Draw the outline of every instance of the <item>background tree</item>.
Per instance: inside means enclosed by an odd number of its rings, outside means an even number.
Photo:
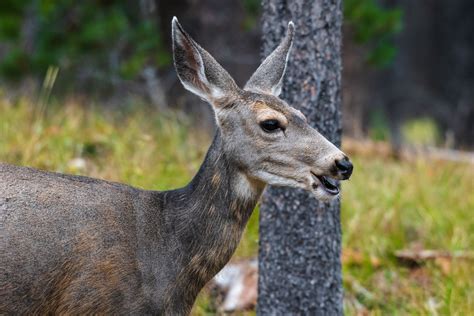
[[[299,190],[292,190],[281,188],[270,188],[263,197],[260,216],[259,286],[258,314],[269,315],[290,313],[319,314],[327,315],[342,314],[342,300],[343,296],[340,259],[341,245],[339,201],[328,204],[318,202],[310,195]],[[307,117],[310,123],[332,142],[339,145],[341,136],[341,29],[342,21],[341,0],[304,0],[291,2],[283,0],[264,0],[262,17],[263,23],[263,50],[265,57],[273,50],[283,36],[289,19],[294,22],[296,29],[293,47],[286,73],[282,96],[288,103],[300,109]]]

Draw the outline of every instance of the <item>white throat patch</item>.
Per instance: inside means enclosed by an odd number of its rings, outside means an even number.
[[[234,191],[237,198],[241,201],[251,201],[259,198],[259,193],[260,191],[257,185],[249,180],[247,176],[242,173],[238,172],[233,182]]]

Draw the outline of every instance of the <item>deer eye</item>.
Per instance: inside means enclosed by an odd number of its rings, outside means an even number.
[[[259,124],[263,131],[268,132],[266,133],[271,133],[281,129],[283,130],[282,126],[281,126],[279,121],[275,119],[271,119],[260,122]]]

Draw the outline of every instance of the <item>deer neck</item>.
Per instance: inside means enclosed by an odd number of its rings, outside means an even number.
[[[166,207],[169,218],[168,229],[171,229],[179,249],[172,257],[176,258],[177,273],[173,297],[180,297],[184,300],[193,301],[198,292],[229,260],[237,247],[246,224],[264,188],[264,184],[255,180],[250,179],[233,164],[225,153],[223,140],[219,129],[199,171],[190,183],[182,189],[166,192]]]
[[[244,224],[258,200],[264,187],[263,183],[247,176],[227,155],[224,148],[224,142],[222,138],[219,128],[206,155],[205,159],[198,172],[190,183],[184,188],[189,202],[193,205],[192,210],[210,218],[219,217],[224,217]]]
[[[194,240],[206,241],[202,244],[198,244],[194,250],[203,246],[214,249],[213,242],[217,248],[224,248],[228,245],[218,238],[227,238],[231,235],[240,234],[252,212],[264,188],[264,184],[248,177],[226,156],[224,149],[224,144],[219,129],[197,174],[187,186],[173,192],[173,200],[177,202],[175,216],[180,221],[178,232],[182,232],[184,236],[188,235]]]

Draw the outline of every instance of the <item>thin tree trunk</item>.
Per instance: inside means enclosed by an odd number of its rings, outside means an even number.
[[[341,248],[340,205],[338,201],[328,204],[319,202],[307,193],[297,190],[282,188],[269,188],[264,195],[260,213],[259,291],[258,306],[257,311],[259,315],[341,315],[343,311],[343,297],[340,256]],[[341,0],[263,0],[263,50],[265,56],[273,50],[284,35],[288,21],[292,20],[296,27],[295,38],[286,73],[282,97],[286,101],[306,114],[311,125],[315,127],[332,142],[339,146],[341,137],[341,41],[342,7]]]

